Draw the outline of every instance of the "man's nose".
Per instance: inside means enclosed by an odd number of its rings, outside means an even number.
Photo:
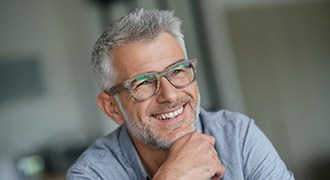
[[[176,101],[179,97],[179,90],[175,87],[164,77],[163,76],[160,80],[160,85],[159,90],[156,96],[156,99],[158,103],[162,103],[166,102],[171,103]]]

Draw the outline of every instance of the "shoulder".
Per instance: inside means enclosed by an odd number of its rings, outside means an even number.
[[[201,110],[200,115],[200,120],[203,128],[203,132],[214,136],[218,143],[215,147],[220,155],[222,162],[227,165],[227,175],[233,176],[237,175],[237,171],[231,171],[231,169],[241,169],[242,175],[247,179],[294,179],[292,173],[288,170],[271,143],[265,135],[256,124],[254,120],[245,115],[240,113],[223,110],[216,112],[208,112],[204,110]]]
[[[212,132],[215,131],[218,133],[220,129],[222,131],[220,132],[229,133],[233,133],[235,132],[240,134],[246,132],[250,125],[254,124],[254,120],[247,116],[241,113],[228,111],[229,110],[222,110],[215,112],[209,112],[202,109],[201,108],[200,115],[200,120],[203,127],[203,130]]]
[[[116,174],[123,175],[126,171],[123,167],[129,166],[128,164],[123,156],[119,143],[119,135],[121,128],[118,129],[106,136],[98,139],[87,149],[83,152],[76,162],[72,165],[67,174],[67,179],[75,179],[72,177],[81,177],[95,179],[101,179],[105,178],[109,175],[116,178]]]
[[[229,151],[234,152],[239,155],[245,143],[248,134],[255,130],[256,126],[254,120],[247,116],[241,113],[228,111],[229,110],[222,110],[215,112],[209,112],[201,109],[200,113],[200,117],[201,131],[206,134],[209,134],[215,137],[217,142],[222,145],[221,150],[224,151]]]
[[[249,117],[243,114],[238,112],[234,112],[226,110],[221,110],[214,112],[210,112],[203,109],[201,109],[200,114],[201,120],[206,123],[222,124],[235,123],[233,124],[242,123],[249,123],[247,122],[251,119]]]
[[[109,134],[108,135],[97,139],[79,158],[76,163],[83,164],[88,164],[96,162],[100,162],[115,158],[120,155],[121,151],[119,147],[119,135],[121,128],[118,128],[113,132]]]

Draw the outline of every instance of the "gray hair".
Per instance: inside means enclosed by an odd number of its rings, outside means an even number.
[[[121,18],[112,23],[102,34],[94,46],[92,54],[91,65],[98,84],[101,91],[106,92],[114,85],[118,73],[112,64],[111,52],[113,48],[135,41],[150,41],[156,38],[160,33],[165,32],[169,34],[176,39],[187,57],[187,55],[184,41],[184,37],[181,31],[181,20],[175,16],[173,11],[159,10],[154,9],[152,10],[136,9],[136,10]]]

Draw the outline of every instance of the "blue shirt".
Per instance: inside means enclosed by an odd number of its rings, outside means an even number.
[[[268,139],[256,125],[253,120],[244,115],[239,113],[235,113],[223,110],[215,113],[207,112],[201,109],[196,126],[198,131],[207,134],[214,136],[216,140],[215,148],[223,165],[225,166],[225,172],[223,180],[238,180],[249,179],[253,180],[276,179],[283,180],[294,179],[293,174],[289,171]],[[125,126],[121,126],[105,137],[100,138],[94,143],[84,152],[73,166],[69,170],[67,174],[67,179],[72,180],[88,179],[99,180],[117,179],[126,180],[139,179],[137,180],[149,179],[138,154]]]

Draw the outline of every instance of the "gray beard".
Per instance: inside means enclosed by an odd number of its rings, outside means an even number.
[[[179,137],[173,141],[168,140],[163,138],[161,134],[159,132],[151,131],[149,127],[143,124],[138,122],[138,121],[133,119],[125,109],[122,104],[120,100],[118,95],[114,95],[115,99],[123,116],[126,126],[129,132],[137,139],[143,143],[150,146],[151,148],[156,149],[168,150],[175,140],[179,139],[181,137]],[[195,114],[195,118],[194,123],[191,129],[191,131],[195,131],[196,129],[196,124],[198,119],[198,115],[200,110],[200,95],[198,92],[198,100],[196,109]]]

